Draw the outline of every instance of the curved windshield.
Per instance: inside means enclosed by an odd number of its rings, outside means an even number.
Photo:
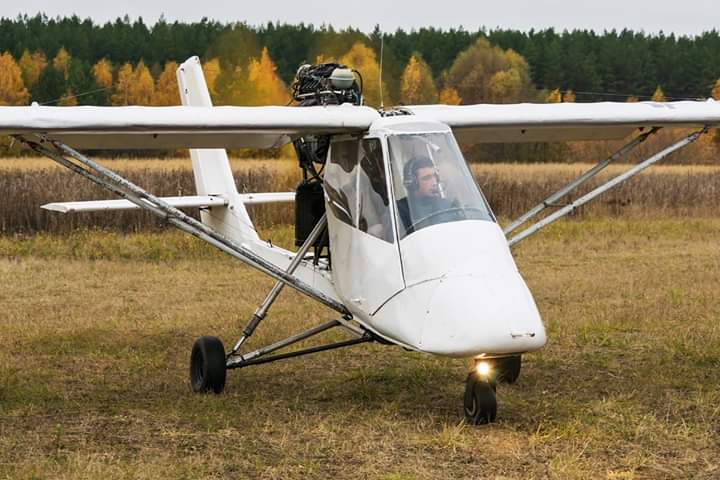
[[[437,224],[470,219],[495,221],[484,198],[480,192],[454,139],[450,133],[425,133],[423,134],[404,134],[390,135],[388,139],[397,209],[397,221],[400,238],[426,227]]]

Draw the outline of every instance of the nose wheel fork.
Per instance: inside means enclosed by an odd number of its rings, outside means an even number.
[[[519,376],[521,368],[521,355],[514,355],[506,357],[483,359],[477,359],[475,365],[467,378],[464,399],[464,412],[467,423],[476,425],[495,422],[497,411],[497,405],[496,392],[498,383],[506,383],[511,384],[516,382]]]

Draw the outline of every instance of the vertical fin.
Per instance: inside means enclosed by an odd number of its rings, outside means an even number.
[[[190,149],[197,195],[219,195],[228,199],[228,206],[201,211],[201,221],[232,240],[242,243],[252,243],[259,240],[257,233],[245,207],[239,197],[225,149]],[[212,107],[212,102],[204,76],[199,58],[194,56],[182,63],[177,70],[177,76],[180,96],[183,106]]]

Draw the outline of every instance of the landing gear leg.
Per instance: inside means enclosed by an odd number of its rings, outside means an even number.
[[[491,423],[495,421],[497,411],[496,388],[495,382],[492,378],[482,377],[474,370],[468,375],[464,398],[464,410],[465,418],[467,422],[474,425]]]

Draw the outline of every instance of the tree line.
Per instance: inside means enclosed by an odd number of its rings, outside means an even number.
[[[0,19],[0,50],[3,54],[2,68],[9,68],[11,57],[21,70],[22,86],[14,85],[3,72],[3,90],[27,88],[27,94],[2,95],[0,102],[16,104],[33,101],[66,104],[123,104],[125,99],[138,103],[163,105],[170,101],[165,90],[171,82],[170,68],[196,54],[217,73],[218,89],[213,96],[216,102],[258,104],[266,100],[286,100],[279,90],[286,90],[300,64],[328,60],[343,61],[360,70],[366,78],[368,103],[377,103],[375,90],[379,90],[379,55],[382,42],[385,104],[442,101],[450,103],[507,102],[522,100],[543,101],[552,91],[571,92],[566,98],[578,101],[668,99],[709,97],[720,76],[720,34],[716,30],[692,37],[625,31],[596,32],[581,30],[558,32],[552,29],[525,32],[504,29],[478,30],[423,28],[382,34],[379,28],[368,34],[352,28],[337,30],[330,26],[297,25],[273,23],[253,27],[243,23],[222,23],[205,19],[195,23],[168,22],[162,18],[152,26],[127,16],[101,25],[80,17],[51,18],[39,15]],[[248,77],[271,74],[270,86],[248,94],[232,94],[231,87],[254,85]]]
[[[430,28],[382,34],[379,28],[368,34],[352,28],[337,30],[330,26],[296,25],[273,23],[259,26],[203,20],[195,23],[169,23],[161,18],[154,26],[127,17],[101,25],[77,17],[49,18],[41,15],[0,20],[0,105],[26,105],[32,102],[53,105],[180,105],[175,71],[180,61],[199,54],[213,102],[217,105],[284,105],[290,102],[290,85],[300,64],[332,61],[348,65],[362,73],[365,102],[372,106],[384,105],[544,102],[671,100],[685,98],[720,98],[720,36],[716,30],[694,37],[655,35],[626,31],[598,34],[588,31],[556,32],[551,29],[541,31],[483,30],[472,32],[461,29],[442,30]],[[472,159],[563,159],[568,151],[565,145],[540,144],[523,146],[480,146]],[[0,141],[0,150],[8,152],[8,139]],[[380,49],[383,53],[381,76]]]

